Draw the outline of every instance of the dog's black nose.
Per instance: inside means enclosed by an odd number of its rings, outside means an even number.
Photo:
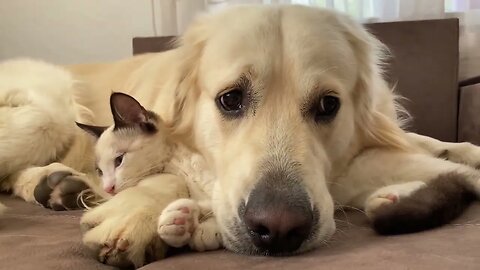
[[[261,250],[272,254],[283,253],[289,253],[297,250],[308,237],[311,231],[313,221],[312,212],[303,207],[299,208],[292,207],[285,203],[277,202],[271,205],[265,205],[261,207],[256,206],[252,207],[250,201],[245,208],[244,221],[252,241],[255,246]]]
[[[314,217],[314,214],[318,215],[316,211],[312,210],[310,199],[302,184],[301,180],[297,178],[295,173],[287,173],[282,170],[273,170],[266,173],[250,193],[247,202],[239,210],[240,215],[243,219],[245,228],[249,235],[252,242],[260,252],[272,255],[294,253],[310,235],[318,217]]]

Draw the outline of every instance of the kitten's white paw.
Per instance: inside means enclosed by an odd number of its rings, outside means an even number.
[[[81,227],[85,233],[83,237],[83,243],[97,254],[97,259],[103,263],[119,267],[129,267],[133,266],[137,268],[142,266],[146,263],[163,258],[165,255],[167,247],[158,236],[156,232],[156,219],[159,213],[155,211],[155,202],[139,196],[131,196],[126,189],[125,191],[118,194],[105,203],[87,212],[81,219]]]
[[[190,199],[178,199],[167,206],[162,212],[158,220],[157,233],[164,242],[173,247],[181,247],[187,245],[190,241],[194,232],[198,226],[200,211],[198,204],[194,201]]]
[[[426,186],[426,183],[421,181],[413,181],[405,183],[386,186],[375,191],[366,201],[364,209],[366,214],[368,218],[373,218],[377,210],[381,207],[387,205],[396,203],[402,199],[408,196],[417,190],[421,188]]]
[[[194,231],[190,241],[189,245],[193,250],[200,251],[214,250],[219,249],[222,245],[222,240],[217,223],[214,217],[210,217],[204,221],[200,222],[196,229]]]

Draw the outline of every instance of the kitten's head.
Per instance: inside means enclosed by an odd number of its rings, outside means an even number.
[[[111,110],[115,124],[109,127],[94,126],[77,123],[78,126],[89,133],[96,140],[95,149],[97,170],[99,177],[101,177],[104,190],[112,195],[124,189],[135,185],[142,179],[149,175],[163,171],[165,165],[171,154],[169,134],[163,122],[158,115],[153,112],[147,110],[136,100],[125,93],[112,93],[110,100]]]

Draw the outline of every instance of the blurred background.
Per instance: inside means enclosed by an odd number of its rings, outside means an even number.
[[[60,64],[105,61],[123,58],[132,55],[132,37],[176,35],[181,34],[196,15],[201,12],[219,10],[232,5],[251,3],[276,4],[299,4],[330,8],[349,13],[361,22],[372,22],[425,19],[456,17],[460,18],[461,31],[460,44],[460,79],[480,74],[480,0],[243,0],[76,0],[50,0],[46,1],[32,0],[0,0],[0,60],[25,56],[43,59]]]

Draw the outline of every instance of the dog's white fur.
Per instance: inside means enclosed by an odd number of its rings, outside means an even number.
[[[314,248],[328,239],[334,232],[334,203],[367,209],[371,215],[385,194],[375,191],[388,186],[391,193],[408,194],[421,184],[396,185],[413,181],[425,183],[442,173],[454,171],[464,173],[480,194],[479,174],[472,168],[480,163],[480,149],[470,144],[451,144],[402,131],[394,95],[383,78],[380,66],[384,51],[383,45],[361,27],[345,16],[328,11],[298,6],[268,7],[236,7],[218,14],[200,17],[184,35],[178,48],[164,53],[143,55],[113,63],[72,66],[68,68],[75,80],[65,71],[44,64],[29,61],[4,63],[0,71],[0,152],[0,172],[11,175],[3,187],[32,202],[32,189],[39,180],[35,177],[21,178],[22,172],[27,166],[45,166],[58,157],[69,140],[84,141],[73,129],[75,120],[85,123],[93,120],[88,115],[95,115],[97,125],[110,124],[110,114],[107,101],[111,90],[123,91],[135,96],[144,106],[160,114],[176,135],[198,150],[200,155],[192,156],[189,151],[180,162],[192,186],[211,197],[218,224],[227,248],[244,252],[256,252],[249,242],[235,231],[242,223],[237,209],[262,177],[265,163],[286,169],[294,161],[312,206],[318,210],[320,218],[314,235],[300,247],[300,251]],[[85,236],[84,241],[93,249],[120,237],[133,242],[125,253],[129,260],[137,265],[144,263],[144,251],[154,234],[156,217],[151,216],[161,211],[157,198],[166,193],[156,188],[154,181],[146,181],[85,215],[83,222],[94,226]],[[236,84],[241,76],[249,80],[256,99],[256,109],[239,119],[224,119],[214,102],[218,94]],[[316,123],[301,112],[304,105],[331,90],[341,99],[341,107],[335,119],[328,123]],[[88,173],[88,168],[77,159],[85,154],[77,148],[67,153],[75,163],[64,163],[73,169]],[[446,150],[450,161],[435,158]],[[43,85],[21,84],[40,78]],[[215,177],[202,177],[202,173],[213,173]],[[35,140],[43,144],[32,145]]]
[[[43,176],[52,172],[62,169],[88,173],[93,171],[93,155],[91,141],[86,137],[80,135],[81,131],[75,126],[75,118],[89,118],[90,114],[86,108],[74,101],[74,90],[76,82],[68,71],[44,62],[23,59],[6,61],[0,64],[0,149],[1,153],[0,170],[0,186],[2,190],[12,190],[14,194],[21,197],[30,202],[34,202],[33,190]],[[89,177],[85,177],[85,181],[94,186]],[[61,160],[62,164],[54,163]]]

